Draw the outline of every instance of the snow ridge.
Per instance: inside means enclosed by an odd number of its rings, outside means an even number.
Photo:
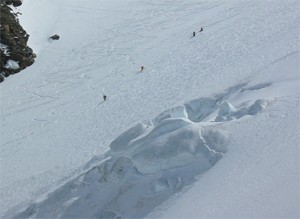
[[[207,98],[200,98],[162,112],[155,119],[139,123],[122,134],[110,144],[110,149],[99,163],[56,190],[43,199],[34,203],[21,212],[16,214],[11,218],[136,218],[144,217],[155,207],[180,191],[184,186],[192,184],[198,176],[215,165],[227,151],[229,140],[228,134],[219,128],[220,124],[249,115],[255,115],[267,106],[267,100],[250,101],[243,97],[246,90],[250,92],[266,88],[272,84],[258,85],[246,88],[247,82],[228,89],[223,93]],[[234,107],[228,101],[239,97],[240,103]]]

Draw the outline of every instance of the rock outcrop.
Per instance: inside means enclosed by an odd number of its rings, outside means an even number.
[[[59,40],[60,36],[56,34],[52,36],[51,35],[50,39],[55,40]]]
[[[20,6],[23,2],[20,0],[0,0],[0,34],[1,32],[0,41],[0,51],[1,55],[0,66],[0,82],[4,81],[4,78],[9,76],[9,75],[17,73],[34,63],[34,59],[36,56],[31,48],[27,46],[27,43],[29,36],[26,32],[21,26],[17,17],[17,13],[14,13],[9,6],[11,5],[15,7]]]

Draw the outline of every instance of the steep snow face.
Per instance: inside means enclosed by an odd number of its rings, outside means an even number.
[[[86,218],[142,218],[154,208],[186,186],[194,182],[197,176],[205,172],[217,163],[227,151],[228,141],[228,134],[220,128],[226,121],[220,124],[215,122],[221,113],[228,115],[232,111],[224,110],[224,103],[231,106],[227,99],[234,100],[238,93],[243,106],[241,111],[238,107],[235,112],[243,111],[243,115],[253,116],[265,109],[269,101],[251,101],[242,98],[249,95],[240,94],[246,90],[252,91],[257,89],[245,89],[246,84],[242,84],[223,93],[210,98],[201,98],[180,106],[167,110],[159,115],[155,119],[138,124],[122,134],[111,143],[109,151],[103,156],[100,164],[94,166],[74,179],[57,189],[41,201],[32,204],[23,211],[16,213],[15,209],[7,214],[16,218],[71,218],[75,217]],[[209,121],[203,122],[194,122],[187,118],[197,117],[203,119],[210,117]],[[186,114],[186,106],[197,110],[192,113]],[[212,100],[216,105],[212,107],[207,99]],[[202,108],[206,109],[205,116],[201,116]],[[213,113],[219,111],[217,118],[213,118]]]
[[[28,45],[32,48],[34,52],[38,55],[50,44],[49,37],[55,33],[58,24],[63,17],[65,5],[65,1],[55,0],[27,0],[18,8],[14,8],[14,10],[22,13],[18,17],[22,26],[30,35],[28,42]],[[34,11],[34,16],[32,15]]]
[[[256,130],[269,125],[278,119],[276,113],[267,116],[252,118],[261,112],[265,115],[269,107],[279,107],[274,98],[279,98],[279,103],[282,97],[270,95],[275,90],[280,91],[282,96],[289,96],[294,93],[278,87],[276,82],[254,84],[243,83],[230,88],[224,92],[208,98],[200,98],[165,111],[152,120],[142,122],[124,132],[110,144],[110,150],[100,158],[100,162],[49,194],[40,201],[34,203],[19,212],[15,208],[6,217],[21,218],[139,218],[146,216],[154,208],[170,198],[188,185],[192,185],[193,194],[186,193],[180,201],[180,218],[191,217],[235,216],[245,217],[250,215],[254,217],[271,215],[294,216],[298,214],[297,203],[299,196],[290,195],[291,191],[298,191],[296,168],[290,173],[285,173],[288,167],[296,167],[299,162],[296,144],[289,148],[282,147],[289,152],[283,156],[273,151],[273,144],[282,137],[271,139],[271,144],[259,138],[251,141]],[[229,181],[233,185],[230,192],[242,190],[251,199],[250,193],[264,196],[262,200],[267,201],[265,195],[270,196],[269,192],[280,185],[282,190],[278,194],[284,198],[276,198],[277,202],[282,204],[280,209],[270,211],[274,204],[264,204],[264,211],[256,204],[251,204],[251,208],[258,209],[256,213],[235,209],[232,203],[238,204],[244,209],[249,200],[243,200],[235,203],[237,197],[233,195],[229,198],[224,195],[214,199],[218,204],[229,199],[230,212],[225,206],[213,212],[206,210],[205,214],[199,210],[204,208],[206,200],[199,196],[196,203],[191,203],[190,197],[204,192],[208,187],[210,192],[214,191],[214,186],[219,186],[212,178],[208,185],[201,183],[206,176],[205,172],[217,163],[228,150],[230,134],[230,150],[236,149],[227,156],[240,165],[238,169],[230,162],[225,159],[221,166],[230,165],[221,171],[212,169],[208,175],[217,174],[216,179],[226,179],[228,172],[235,171],[234,177],[245,176],[245,168],[254,171],[253,162],[258,162],[261,158],[260,164],[263,169],[255,172],[259,175],[271,173],[267,171],[275,167],[278,173],[270,179],[267,178],[260,182],[258,191],[253,191],[253,187],[245,186],[252,180],[254,175],[245,177],[242,184]],[[166,211],[157,210],[151,213],[149,217],[174,218],[179,216],[171,210]],[[293,109],[286,117],[288,127],[284,126],[283,133],[290,135],[289,131],[300,126],[291,121],[291,115],[298,115]],[[293,55],[287,59],[279,62],[276,66],[284,66],[286,70],[290,64],[297,66],[296,60],[297,56]],[[297,88],[298,82],[289,78],[286,82],[292,90]],[[251,129],[247,124],[252,121],[261,120],[268,125],[257,124]],[[282,184],[282,174],[292,180],[288,187]],[[299,106],[299,95],[297,99],[290,98],[288,104]],[[299,136],[295,138],[290,136],[288,142],[293,144],[299,141]],[[289,75],[297,78],[297,71],[288,71]],[[276,185],[271,188],[266,188],[271,180]],[[281,202],[291,199],[294,204],[290,205]],[[278,166],[278,158],[287,160],[281,162],[285,165]],[[192,121],[188,118],[199,118],[198,121]],[[194,110],[187,113],[187,107]],[[269,127],[273,134],[279,131],[273,130]],[[245,157],[255,155],[255,159]],[[255,100],[256,97],[267,98]],[[266,158],[270,154],[275,157]],[[281,129],[281,125],[274,128]],[[228,191],[219,191],[226,194]],[[229,185],[224,185],[227,190]],[[255,146],[249,148],[255,142]],[[241,151],[237,147],[243,147]]]
[[[82,215],[82,217],[99,216],[105,217],[132,216],[142,217],[166,200],[170,211],[163,204],[163,212],[158,209],[151,213],[167,217],[232,217],[270,217],[278,215],[295,217],[299,216],[299,137],[295,133],[299,128],[299,4],[297,0],[277,1],[199,1],[142,1],[128,0],[118,1],[28,0],[23,3],[24,24],[32,38],[32,46],[38,50],[37,62],[29,69],[2,84],[0,88],[1,98],[1,217],[39,217],[53,214],[57,217]],[[173,195],[186,190],[188,184],[192,189],[174,201]],[[56,33],[62,37],[57,41],[48,41],[48,37]],[[33,10],[39,13],[39,20],[30,16]],[[102,94],[107,94],[107,100],[102,102]],[[138,72],[141,65],[145,66],[144,72]],[[192,31],[197,31],[196,36],[192,38]],[[204,32],[197,32],[203,26]]]

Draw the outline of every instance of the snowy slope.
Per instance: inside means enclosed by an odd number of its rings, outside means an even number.
[[[38,51],[38,59],[34,65],[20,74],[11,77],[1,85],[1,215],[9,218],[15,215],[22,217],[73,217],[112,216],[142,217],[164,201],[168,201],[149,215],[159,217],[299,217],[299,1],[293,1],[166,1],[142,1],[126,0],[113,2],[109,1],[37,0],[26,0],[21,9],[23,16],[20,20],[31,35],[31,46]],[[57,32],[62,38],[58,41],[48,41],[47,37]],[[192,31],[197,31],[204,25],[204,31],[191,38]],[[101,103],[103,92],[108,96],[108,101]],[[33,20],[31,10],[39,12]],[[138,72],[141,65],[146,66],[143,73]],[[97,173],[95,169],[106,170]],[[181,196],[173,196],[181,191]]]
[[[188,188],[177,197],[170,200],[151,214],[146,218],[185,218],[188,214],[188,218],[210,218],[214,217],[227,218],[299,218],[299,212],[299,127],[299,96],[295,96],[295,92],[299,92],[299,54],[294,54],[279,61],[265,71],[264,79],[267,74],[273,78],[266,81],[272,82],[269,86],[255,86],[250,89],[254,95],[270,100],[266,109],[261,113],[242,122],[226,123],[221,125],[223,131],[228,132],[230,137],[229,151],[210,171],[198,178],[197,182]]]

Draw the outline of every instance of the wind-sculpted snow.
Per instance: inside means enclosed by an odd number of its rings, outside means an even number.
[[[237,109],[229,103],[226,101],[225,101],[220,105],[220,109],[219,110],[218,115],[215,120],[216,121],[222,121],[231,120],[235,118],[240,118],[246,115],[255,115],[267,106],[267,101],[263,100],[256,100],[254,103],[247,106],[244,106]]]
[[[226,152],[229,141],[228,133],[223,132],[218,126],[223,123],[247,115],[254,115],[262,110],[267,105],[265,100],[244,100],[235,106],[229,103],[229,99],[241,93],[246,83],[229,89],[224,93],[208,98],[201,98],[165,111],[152,120],[141,122],[123,133],[110,144],[110,149],[97,164],[61,187],[55,190],[42,200],[32,204],[22,212],[17,214],[13,218],[139,218],[145,216],[155,207],[176,193],[185,186],[194,182],[195,178],[215,165]]]

